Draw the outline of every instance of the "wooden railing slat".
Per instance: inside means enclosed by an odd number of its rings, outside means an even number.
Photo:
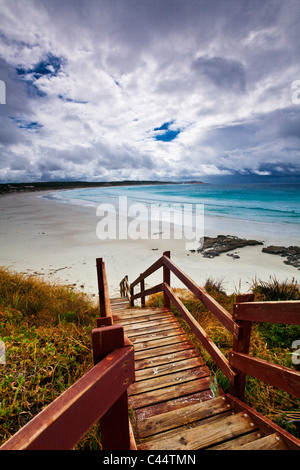
[[[172,260],[164,256],[163,258],[163,262],[188,288],[216,317],[228,330],[228,331],[232,333],[234,337],[238,338],[239,332],[239,327],[235,321],[234,321],[229,313],[202,288],[199,286],[188,276],[175,265]]]
[[[134,288],[137,284],[150,275],[163,266],[163,257],[161,257],[155,262],[146,270],[133,282],[131,284],[131,288]]]
[[[233,368],[240,370],[275,387],[287,392],[299,398],[300,398],[300,372],[275,364],[270,363],[262,359],[253,357],[246,354],[232,351],[230,353],[230,363]]]
[[[300,301],[264,301],[262,302],[255,302],[235,303],[233,311],[233,318],[236,320],[245,320],[261,322],[280,323],[300,325]]]
[[[162,283],[150,288],[143,291],[133,295],[132,298],[134,300],[144,296],[147,296],[152,295],[156,293],[164,291],[163,290],[163,283]]]

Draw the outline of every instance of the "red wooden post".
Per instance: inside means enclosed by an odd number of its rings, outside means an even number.
[[[170,288],[170,270],[167,266],[163,265],[163,282],[167,284]],[[164,291],[164,307],[166,308],[170,308],[170,300],[167,294]],[[166,251],[162,254],[165,256],[169,258],[170,258],[170,251]]]
[[[144,292],[145,288],[145,282],[143,278],[140,282],[140,287],[141,293]],[[141,299],[141,307],[144,308],[145,308],[145,296],[142,296]]]
[[[233,351],[248,354],[249,350],[250,342],[251,331],[252,321],[239,320],[235,322],[240,326],[240,333],[238,339],[234,338],[233,341]],[[231,394],[241,400],[244,400],[244,396],[246,379],[246,374],[238,370],[234,382],[231,386],[230,391]],[[254,301],[254,294],[244,294],[242,295],[237,295],[236,301],[237,303],[250,302]]]
[[[134,307],[134,301],[133,297],[134,293],[134,286],[131,285],[130,288],[130,306],[133,307]]]
[[[106,317],[105,300],[104,284],[103,273],[103,259],[101,258],[97,258],[96,261],[97,276],[98,288],[99,297],[100,309],[100,313],[101,317]]]
[[[127,390],[119,398],[100,420],[101,441],[103,450],[130,450],[130,434],[128,410],[128,405]],[[97,363],[113,350],[124,346],[124,330],[122,326],[118,325],[114,325],[101,328],[97,328],[92,331],[92,338],[94,361],[95,365]],[[124,367],[126,367],[127,363],[124,363]],[[106,393],[110,393],[109,389]],[[134,362],[131,366],[134,367]]]

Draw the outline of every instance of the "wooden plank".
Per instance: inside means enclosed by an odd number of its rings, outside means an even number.
[[[151,341],[157,339],[168,338],[174,336],[181,335],[179,334],[184,334],[184,330],[183,329],[178,327],[179,328],[166,329],[168,330],[154,332],[147,334],[135,336],[131,335],[131,341],[135,344],[140,342]]]
[[[177,352],[185,351],[191,349],[195,349],[193,345],[190,341],[186,341],[182,339],[178,343],[168,344],[165,346],[153,347],[153,348],[137,351],[135,351],[135,359],[136,363],[142,362],[144,360],[157,358],[159,361],[159,357],[168,354],[173,354]]]
[[[210,386],[210,377],[202,377],[204,378],[189,381],[185,383],[177,384],[157,390],[153,390],[135,395],[129,396],[128,398],[129,408],[136,409],[155,404],[161,403],[167,400],[171,400],[176,398],[183,397],[190,394],[196,393],[200,393],[201,391],[208,390]]]
[[[261,322],[280,323],[296,325],[300,325],[300,301],[266,301],[262,302],[255,302],[235,303],[233,311],[233,318],[237,320],[245,320]]]
[[[233,367],[261,380],[290,394],[300,399],[300,372],[276,364],[272,364],[262,359],[252,357],[246,354],[230,351],[230,362]]]
[[[217,445],[212,446],[205,450],[239,450],[241,446],[252,442],[263,437],[263,434],[259,431],[256,431],[249,433],[231,440],[222,443]]]
[[[199,403],[186,406],[179,409],[160,414],[157,416],[150,417],[138,422],[137,427],[137,437],[138,439],[166,431],[173,428],[190,424],[191,423],[228,411],[231,406],[228,400],[224,397],[220,397],[208,401],[208,402]]]
[[[173,315],[171,311],[167,309],[157,309],[153,308],[153,309],[148,308],[142,309],[134,309],[130,308],[132,309],[126,309],[126,311],[122,312],[118,312],[114,314],[118,317],[120,321],[127,320],[133,321],[138,318],[141,317],[148,315],[153,315],[158,316],[162,314],[168,314]]]
[[[168,351],[168,354],[155,355],[141,360],[137,360],[137,356],[135,356],[135,370],[137,371],[143,369],[152,368],[167,363],[179,361],[184,359],[188,359],[192,357],[198,357],[199,355],[198,351],[190,345],[190,349],[179,350],[179,351],[171,352],[169,347],[163,349]]]
[[[136,382],[131,385],[128,390],[129,396],[145,392],[154,390],[158,388],[162,388],[192,380],[203,377],[207,376],[211,373],[206,365],[202,367],[197,367],[189,370],[185,370],[180,372],[173,373],[156,378],[147,379],[140,382]]]
[[[188,288],[216,317],[236,338],[239,334],[239,329],[238,325],[234,322],[231,315],[214,299],[202,288],[199,286],[188,276],[179,268],[174,264],[172,260],[167,257],[163,256],[163,261],[164,265],[168,267]]]
[[[235,371],[231,368],[228,360],[207,334],[203,328],[199,324],[187,309],[176,295],[172,291],[169,286],[165,285],[164,287],[165,291],[190,327],[201,342],[204,346],[208,352],[224,373],[230,382],[233,383],[236,375]]]
[[[176,330],[180,328],[177,322],[168,322],[160,326],[146,327],[134,330],[128,330],[124,328],[125,333],[130,339],[131,337],[136,338],[136,339],[140,337],[147,336],[155,334],[159,334],[163,331],[163,332],[168,333],[169,329],[171,331]]]
[[[288,450],[288,448],[282,440],[278,434],[274,433],[275,434],[268,435],[261,438],[245,444],[241,446],[238,450]]]
[[[238,413],[238,414],[222,417],[215,421],[200,425],[202,426],[185,430],[180,428],[177,433],[168,434],[168,431],[152,438],[137,446],[138,450],[194,450],[203,449],[216,443],[231,439],[239,435],[245,434],[247,432],[253,431],[253,424],[247,415],[245,418],[244,413]]]
[[[165,363],[157,366],[144,369],[140,370],[136,370],[135,375],[135,381],[138,382],[142,380],[148,379],[180,371],[194,368],[199,366],[203,366],[205,363],[203,359],[199,357],[195,357],[178,361]]]
[[[157,347],[160,347],[175,344],[182,342],[187,342],[188,340],[188,336],[184,333],[180,332],[179,328],[173,335],[162,336],[162,337],[157,339],[153,338],[147,339],[140,342],[136,342],[132,341],[134,343],[134,347],[135,353],[147,351],[149,349],[153,349]]]
[[[141,292],[138,293],[133,295],[132,298],[134,300],[141,298],[143,299],[145,296],[149,296],[159,292],[162,292],[163,290],[163,283],[161,283],[151,288],[144,290],[146,289],[141,288]],[[141,283],[142,287],[144,282],[142,279]]]
[[[127,333],[131,332],[146,331],[155,327],[161,328],[165,328],[165,325],[173,325],[175,323],[179,324],[175,317],[168,317],[168,318],[139,323],[128,324],[126,325],[122,325]]]
[[[179,398],[170,399],[160,403],[156,403],[142,408],[136,409],[134,412],[134,418],[136,422],[164,413],[194,404],[198,404],[206,401],[215,398],[214,394],[211,389],[206,389],[194,393],[178,397]],[[220,387],[218,396],[224,396],[224,393]]]
[[[127,326],[133,324],[142,323],[150,321],[158,320],[162,320],[170,318],[172,318],[172,313],[171,313],[165,312],[167,313],[155,314],[150,314],[137,317],[134,318],[134,323],[131,318],[121,318],[118,314],[113,316],[114,323],[119,323],[123,325],[121,326]]]

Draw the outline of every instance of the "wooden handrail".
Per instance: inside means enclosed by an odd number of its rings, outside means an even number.
[[[77,442],[84,436],[94,423],[108,411],[134,380],[134,356],[133,347],[127,346],[115,350],[110,353],[98,363],[80,379],[64,392],[13,436],[8,441],[2,445],[1,450],[65,450],[72,449]]]
[[[250,302],[238,303],[234,305],[233,314],[233,318],[236,320],[243,320],[260,322],[281,323],[296,325],[300,325],[300,301],[264,301],[262,302]]]
[[[161,257],[155,262],[147,269],[134,281],[130,284],[131,288],[134,288],[136,285],[163,266],[163,257]]]
[[[132,298],[134,300],[143,297],[155,294],[155,293],[162,292],[163,290],[163,283],[161,283],[151,288],[144,290],[141,292],[133,295]]]
[[[215,316],[227,329],[234,337],[239,337],[239,327],[237,323],[233,320],[231,315],[214,299],[202,288],[199,286],[188,276],[179,268],[175,264],[172,260],[165,256],[163,256],[163,261],[164,265],[168,267],[186,286]]]
[[[170,299],[179,311],[184,319],[188,324],[211,356],[212,357],[231,383],[234,383],[236,373],[231,367],[227,359],[216,345],[207,334],[205,331],[195,319],[184,305],[167,284],[164,284],[164,290],[167,294]]]

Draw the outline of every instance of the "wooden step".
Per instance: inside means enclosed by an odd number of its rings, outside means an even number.
[[[151,329],[151,330],[155,327],[160,329],[164,329],[166,326],[171,325],[172,328],[176,322],[177,326],[178,324],[177,320],[173,317],[169,317],[171,318],[161,318],[157,320],[155,320],[139,323],[129,324],[125,325],[122,323],[124,327],[124,329],[128,337],[129,332],[130,333],[143,334],[143,332],[148,333],[149,331],[147,330]]]
[[[159,309],[152,308],[142,309],[128,308],[126,311],[122,312],[121,311],[118,315],[120,322],[121,322],[125,321],[129,319],[130,321],[134,323],[136,318],[142,317],[148,315],[155,315],[168,314],[172,316],[173,316],[169,309],[163,308],[157,308]]]
[[[228,400],[224,397],[220,397],[204,402],[199,402],[195,404],[188,405],[179,409],[172,410],[158,415],[145,418],[137,423],[136,429],[138,438],[142,438],[166,431],[181,426],[186,426],[191,423],[228,411],[231,407]]]
[[[132,395],[128,397],[129,408],[131,408],[134,410],[145,407],[151,405],[160,404],[166,401],[172,400],[180,397],[184,397],[195,393],[199,393],[205,390],[209,390],[210,385],[211,381],[209,375],[202,378],[181,383],[176,383],[167,387],[161,389],[159,388],[155,390],[146,391],[141,393]]]
[[[140,353],[144,354],[147,350],[156,348],[160,347],[171,346],[174,344],[180,344],[188,341],[188,336],[181,329],[177,329],[174,334],[164,335],[158,338],[150,337],[149,339],[143,338],[139,341],[135,341],[134,346],[135,354]],[[133,339],[130,340],[133,342]]]
[[[241,413],[226,415],[220,415],[213,422],[211,419],[202,423],[197,426],[189,428],[183,427],[173,430],[160,433],[152,437],[146,439],[143,443],[139,443],[138,448],[140,450],[195,450],[208,448],[214,444],[224,441],[229,440],[246,433],[251,432],[255,429],[255,425],[247,414],[240,412]]]
[[[142,380],[154,378],[176,372],[188,369],[189,370],[199,366],[203,366],[205,363],[203,359],[199,356],[197,357],[191,358],[173,362],[173,361],[159,365],[155,367],[151,367],[136,371],[135,376],[135,381],[138,382]]]
[[[196,349],[192,347],[191,343],[185,342],[187,343],[181,343],[164,347],[151,349],[144,352],[143,360],[138,358],[141,357],[141,353],[135,353],[135,370],[145,369],[158,366],[163,364],[180,361],[181,360],[199,356],[199,354]],[[168,354],[160,354],[160,351],[163,351]],[[155,353],[157,350],[157,356]],[[182,346],[182,344],[187,346]],[[144,354],[148,352],[148,354]]]
[[[144,343],[150,341],[152,341],[165,338],[170,338],[170,341],[172,341],[171,337],[174,336],[182,335],[184,334],[184,330],[180,327],[169,327],[162,330],[158,330],[150,332],[147,333],[149,334],[142,334],[135,336],[137,335],[131,334],[127,335],[132,343],[136,344],[137,343]],[[165,343],[168,344],[168,342]]]
[[[129,325],[142,323],[150,321],[157,321],[165,319],[173,318],[172,314],[169,312],[160,312],[162,313],[157,313],[155,314],[151,313],[146,315],[142,315],[135,317],[128,316],[117,313],[113,315],[114,322],[118,322],[122,323],[123,326],[127,326]]]
[[[267,435],[261,438],[251,442],[245,444],[240,447],[238,447],[238,450],[288,450],[288,448],[280,436],[276,433],[268,435]]]

